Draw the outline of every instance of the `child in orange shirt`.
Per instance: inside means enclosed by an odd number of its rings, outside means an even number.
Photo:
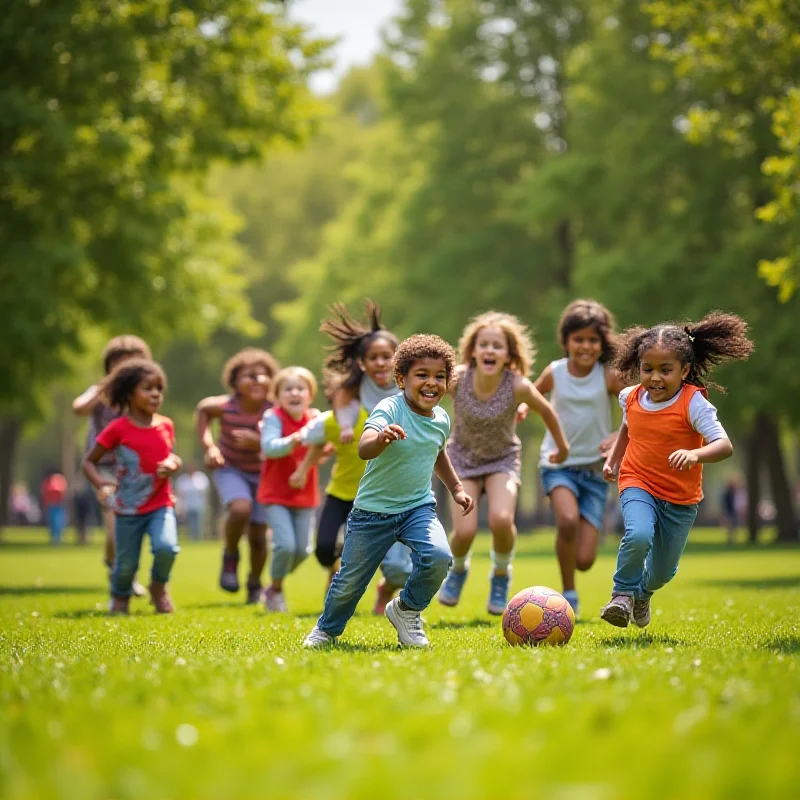
[[[732,455],[732,445],[707,398],[705,378],[712,367],[726,360],[747,359],[754,345],[747,337],[747,324],[738,316],[713,311],[699,322],[687,325],[661,324],[649,329],[633,328],[625,332],[619,342],[615,364],[625,378],[639,376],[641,384],[622,390],[619,400],[624,419],[613,448],[604,465],[604,478],[610,482],[618,478],[625,531],[619,550],[612,599],[601,611],[601,618],[618,627],[627,627],[631,619],[640,628],[650,624],[650,602],[652,595],[674,577],[702,496],[702,464],[722,461]]]

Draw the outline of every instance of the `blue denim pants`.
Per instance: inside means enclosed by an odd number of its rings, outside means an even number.
[[[662,587],[674,577],[691,528],[697,515],[697,505],[679,505],[655,498],[643,489],[632,487],[624,490],[620,496],[625,530],[620,546],[614,578],[614,593],[646,598]]]
[[[163,507],[148,513],[133,515],[116,515],[115,527],[116,554],[111,584],[112,595],[123,597],[131,595],[133,579],[138,570],[142,544],[145,533],[149,534],[153,559],[151,578],[154,582],[167,583],[175,557],[179,550],[176,518],[173,507]]]
[[[353,508],[348,517],[340,570],[335,575],[327,594],[323,612],[317,623],[320,629],[332,636],[341,634],[379,566],[390,549],[398,541],[410,548],[412,569],[400,594],[401,601],[411,609],[422,611],[428,606],[446,576],[452,560],[452,556],[446,534],[435,513],[435,506],[432,502],[397,514],[385,514]]]

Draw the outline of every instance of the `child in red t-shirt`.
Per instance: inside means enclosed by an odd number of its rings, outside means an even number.
[[[271,571],[271,584],[264,592],[265,607],[269,611],[287,611],[282,582],[311,553],[311,535],[315,509],[319,502],[318,478],[315,466],[309,470],[304,484],[296,489],[288,481],[303,461],[308,448],[300,445],[300,432],[307,423],[319,414],[319,410],[310,408],[317,389],[316,379],[310,371],[302,367],[288,367],[278,372],[274,383],[277,406],[267,411],[262,420],[261,449],[265,456],[257,496],[258,502],[266,505],[267,521],[272,531],[273,549]]]
[[[66,478],[56,470],[50,470],[41,485],[41,494],[42,506],[46,514],[52,544],[60,544],[66,522],[66,500],[68,487]]]
[[[160,365],[145,359],[131,359],[112,372],[103,388],[111,406],[120,409],[122,415],[110,423],[97,437],[95,445],[83,460],[83,471],[100,495],[109,499],[116,515],[115,526],[116,555],[112,577],[109,610],[113,613],[127,613],[134,575],[137,571],[144,534],[150,534],[153,555],[152,580],[149,588],[151,601],[160,614],[174,611],[166,586],[175,557],[179,551],[174,503],[169,477],[180,468],[181,460],[173,451],[175,436],[172,420],[157,413],[162,403],[166,380]],[[116,464],[116,481],[110,481],[97,467],[105,452],[113,451]]]

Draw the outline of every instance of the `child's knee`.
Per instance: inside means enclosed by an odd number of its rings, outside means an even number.
[[[253,507],[252,501],[242,498],[231,501],[228,508],[228,516],[232,519],[239,521],[249,521]]]
[[[449,548],[444,548],[436,547],[427,554],[426,565],[429,569],[442,574],[442,579],[444,579],[452,563],[452,555]]]
[[[576,570],[583,572],[588,571],[593,565],[595,561],[596,557],[594,554],[590,555],[581,555],[579,554],[576,559]]]
[[[494,532],[509,532],[514,530],[514,513],[507,511],[490,511],[488,521],[490,529]]]
[[[411,567],[410,559],[404,562],[396,561],[390,561],[383,564],[382,569],[383,575],[387,583],[394,587],[399,587],[405,584],[411,572]]]
[[[577,509],[569,509],[558,514],[556,521],[558,534],[559,538],[564,539],[573,540],[577,537],[578,527],[580,520],[580,516]]]

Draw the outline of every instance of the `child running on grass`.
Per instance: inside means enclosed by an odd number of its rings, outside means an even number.
[[[575,571],[587,571],[594,563],[607,500],[608,484],[603,480],[602,465],[617,435],[611,431],[610,393],[616,398],[624,386],[619,374],[609,363],[614,354],[614,318],[598,301],[574,300],[564,310],[558,325],[558,339],[567,357],[549,363],[535,382],[535,387],[549,398],[560,420],[570,445],[569,457],[560,464],[552,464],[548,456],[556,445],[548,431],[542,443],[540,468],[543,486],[554,510],[557,528],[556,551],[562,578],[562,593],[578,616],[579,602],[575,584]]]
[[[459,345],[461,364],[457,367],[458,381],[453,392],[454,429],[448,446],[453,465],[468,494],[477,500],[484,491],[487,496],[492,541],[490,583],[487,611],[494,615],[502,615],[507,605],[512,561],[516,539],[515,512],[520,476],[521,443],[516,434],[518,406],[523,402],[540,415],[551,434],[553,445],[547,456],[549,463],[558,464],[566,459],[569,448],[557,416],[550,404],[527,378],[533,359],[533,345],[527,330],[517,318],[509,314],[490,311],[473,318],[465,328]],[[454,528],[450,541],[454,562],[438,595],[439,601],[447,607],[458,604],[469,569],[469,552],[477,532],[478,513],[462,517],[453,513]]]
[[[390,601],[384,612],[397,631],[400,646],[429,647],[420,616],[440,586],[452,559],[446,535],[435,513],[435,499],[430,482],[434,472],[448,489],[464,515],[474,508],[451,464],[446,447],[451,425],[447,413],[438,406],[455,376],[455,354],[450,346],[436,335],[418,334],[401,343],[394,354],[394,375],[403,393],[380,401],[368,418],[357,448],[361,459],[369,460],[348,519],[340,570],[336,573],[327,594],[322,615],[303,643],[306,648],[329,646],[344,629],[375,572],[392,545],[399,541],[411,548],[413,569],[399,597]]]
[[[175,435],[172,421],[158,413],[166,386],[166,379],[161,366],[147,359],[129,359],[116,368],[102,388],[110,406],[123,413],[99,433],[93,448],[83,459],[83,471],[105,502],[110,500],[115,513],[115,560],[111,583],[110,612],[127,614],[134,576],[138,569],[142,543],[145,533],[150,535],[153,563],[149,591],[156,613],[171,613],[174,609],[166,587],[175,557],[179,551],[174,501],[169,478],[180,468],[181,460],[174,452]],[[113,451],[116,467],[116,480],[110,479],[98,468],[104,455]]]
[[[205,453],[205,464],[213,471],[214,482],[222,505],[226,510],[224,526],[225,542],[219,584],[223,590],[236,594],[240,587],[238,572],[240,540],[246,528],[249,543],[250,561],[246,600],[248,604],[259,603],[262,593],[261,576],[268,557],[266,509],[256,500],[261,466],[259,427],[264,413],[272,407],[272,383],[279,368],[277,361],[265,350],[245,348],[230,358],[223,368],[222,381],[229,393],[203,399],[196,407],[197,431]],[[218,443],[214,441],[210,427],[212,419],[218,419],[220,424]]]
[[[640,384],[621,391],[619,400],[624,420],[603,471],[607,481],[618,479],[625,531],[619,549],[611,601],[601,610],[601,618],[617,627],[627,627],[630,621],[643,628],[651,621],[651,595],[674,577],[702,496],[702,464],[722,461],[732,455],[732,445],[717,417],[716,408],[707,400],[706,377],[712,368],[726,360],[745,360],[754,348],[747,336],[747,323],[737,316],[716,311],[696,323],[685,325],[664,323],[649,329],[637,327],[627,330],[620,339],[615,363],[624,377],[640,377]]]
[[[111,422],[119,416],[119,411],[111,407],[104,401],[101,389],[102,381],[91,386],[73,401],[72,407],[75,414],[89,417],[89,423],[85,455],[93,450],[97,435]],[[118,366],[125,361],[132,358],[151,359],[151,350],[144,340],[135,335],[123,335],[112,338],[106,345],[102,356],[105,378]],[[101,500],[102,515],[106,535],[105,540],[104,562],[110,582],[115,560],[115,517],[114,510]],[[105,479],[113,481],[115,474],[114,454],[108,451],[97,466]],[[132,586],[133,596],[144,596],[147,592],[134,576]]]
[[[262,423],[261,448],[264,458],[256,500],[265,506],[267,521],[272,530],[273,557],[271,567],[271,585],[263,592],[266,611],[284,612],[288,610],[283,589],[284,580],[309,556],[314,512],[319,502],[318,477],[316,466],[310,467],[303,482],[290,483],[306,453],[306,448],[301,444],[300,431],[319,414],[318,410],[310,407],[317,390],[317,383],[313,374],[303,367],[293,366],[282,369],[275,377],[275,394],[277,406],[265,412]]]

